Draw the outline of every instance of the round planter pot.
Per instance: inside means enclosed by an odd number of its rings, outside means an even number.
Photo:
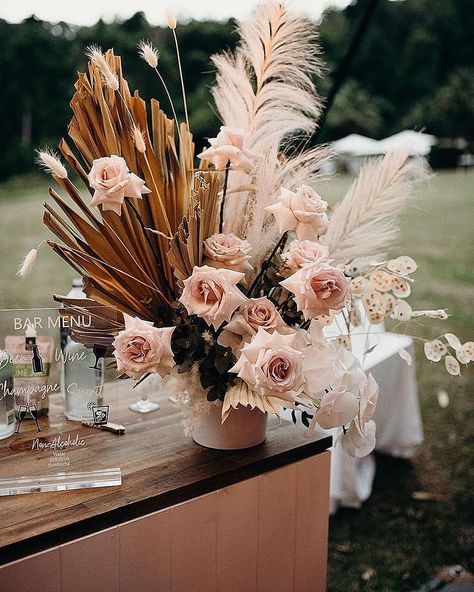
[[[210,410],[202,419],[193,432],[193,440],[198,444],[209,448],[223,450],[234,450],[254,447],[264,442],[266,436],[267,414],[255,408],[245,407],[239,405],[236,409],[232,409],[224,424],[221,423],[221,405],[210,405]]]

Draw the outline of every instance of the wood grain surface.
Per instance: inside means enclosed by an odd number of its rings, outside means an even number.
[[[161,410],[146,415],[136,414],[128,410],[128,403],[137,398],[137,392],[132,392],[128,380],[114,387],[114,396],[120,398],[120,404],[112,408],[116,411],[111,420],[126,425],[126,434],[121,436],[90,428],[66,420],[61,410],[61,400],[51,401],[50,418],[42,418],[41,440],[50,440],[59,432],[62,438],[79,436],[87,441],[84,447],[66,450],[73,470],[121,467],[123,477],[123,486],[0,497],[0,564],[2,564],[194,498],[324,451],[331,445],[331,438],[306,438],[303,429],[287,422],[278,425],[277,419],[270,419],[266,441],[262,445],[244,451],[217,451],[201,447],[183,434],[183,415],[164,393],[152,397],[160,400]],[[38,475],[52,471],[47,465],[51,458],[51,451],[31,451],[31,442],[35,434],[30,431],[21,436],[13,437],[0,443],[0,477],[11,476],[20,474]]]

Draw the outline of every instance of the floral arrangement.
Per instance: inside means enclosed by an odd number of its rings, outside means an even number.
[[[131,96],[117,55],[89,47],[89,72],[79,75],[71,105],[74,114],[68,129],[74,148],[62,139],[58,150],[92,197],[89,201],[74,184],[56,152],[41,150],[38,157],[68,196],[68,202],[53,189],[49,192],[57,208],[45,203],[44,224],[61,240],[46,242],[83,277],[86,300],[76,301],[61,297],[63,315],[93,314],[93,330],[76,330],[76,337],[87,344],[104,343],[115,357],[119,374],[141,381],[154,374],[178,376],[179,401],[187,411],[191,430],[210,404],[222,406],[222,422],[240,405],[279,415],[286,408],[312,432],[316,427],[341,429],[340,443],[352,456],[369,454],[375,443],[374,411],[379,388],[371,375],[366,376],[358,359],[350,351],[350,337],[362,326],[365,315],[373,326],[389,317],[407,323],[419,317],[447,318],[445,310],[412,310],[406,299],[410,295],[416,263],[408,256],[385,260],[397,234],[397,217],[408,201],[413,180],[423,176],[424,163],[410,158],[408,149],[368,161],[344,198],[332,211],[315,189],[321,167],[330,154],[326,147],[305,148],[322,108],[312,80],[322,69],[312,23],[273,0],[258,7],[250,20],[238,26],[241,41],[234,53],[213,56],[217,80],[212,92],[223,126],[199,155],[199,167],[195,168],[194,146],[189,127],[184,81],[181,75],[185,121],[180,123],[160,69],[158,52],[150,42],[141,42],[138,54],[156,73],[174,117],[169,119],[156,99],[147,106],[136,91]],[[474,360],[474,342],[462,344],[450,333],[424,345],[428,360],[444,360],[449,374],[459,374],[461,365]],[[181,72],[176,20],[171,14],[167,20],[177,48],[177,66]],[[19,272],[25,276],[37,254],[31,251]],[[330,339],[324,332],[328,324],[340,326],[339,335]],[[401,350],[400,355],[411,364],[409,353]]]

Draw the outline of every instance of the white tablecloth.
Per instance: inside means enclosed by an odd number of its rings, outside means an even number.
[[[423,430],[419,405],[416,378],[413,340],[408,336],[386,333],[375,333],[367,337],[363,335],[352,335],[352,352],[363,361],[364,370],[373,374],[379,385],[380,392],[374,418],[377,426],[377,451],[397,457],[409,458],[413,454],[415,447],[423,442]],[[340,446],[335,446],[332,453],[331,479],[330,483],[331,513],[335,512],[339,506],[357,508],[370,496],[375,470],[375,460],[372,455],[361,459],[355,459],[347,455]],[[408,366],[398,353],[401,348],[407,350],[412,357],[412,365]],[[338,430],[330,430],[334,437],[338,435]],[[369,353],[363,353],[375,345],[377,346]]]

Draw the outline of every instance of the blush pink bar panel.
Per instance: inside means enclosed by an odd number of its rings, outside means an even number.
[[[34,589],[43,592],[89,592],[94,589],[106,592],[320,592],[326,591],[330,453],[326,451],[202,496],[5,565],[0,570],[0,590],[7,592],[29,592]]]

